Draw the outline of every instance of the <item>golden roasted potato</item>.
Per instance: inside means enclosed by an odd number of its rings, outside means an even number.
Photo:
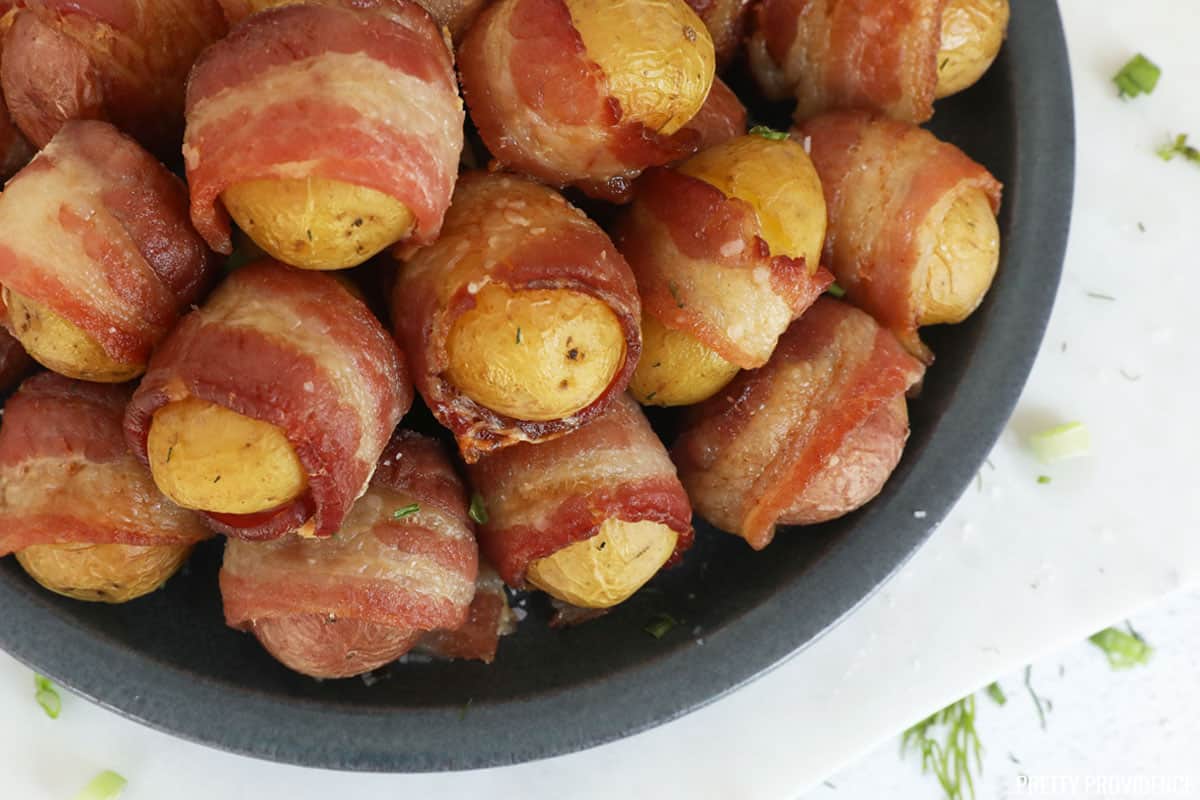
[[[977,308],[992,283],[999,264],[1000,248],[999,228],[987,195],[980,189],[972,187],[948,196],[943,202],[945,212],[931,214],[929,220],[917,233],[923,256],[913,274],[911,291],[917,300],[918,326],[962,322]]]
[[[490,283],[475,295],[476,306],[461,315],[452,326],[446,346],[449,362],[447,378],[468,397],[491,410],[522,420],[541,421],[560,419],[586,407],[604,392],[625,360],[625,334],[618,319],[607,304],[589,295],[569,290],[535,290],[515,291]]]
[[[133,379],[144,371],[146,364],[123,364],[113,360],[91,336],[74,324],[45,306],[35,302],[5,287],[2,293],[14,334],[31,357],[49,369],[67,377],[96,382],[119,383]]]
[[[420,633],[411,629],[400,629],[356,619],[342,619],[323,614],[306,614],[257,620],[252,623],[252,630],[258,640],[273,657],[294,671],[321,679],[345,678],[365,673],[390,663],[408,651],[420,637]]]
[[[651,130],[667,135],[676,133],[697,113],[706,100],[715,75],[715,53],[711,36],[703,22],[683,0],[565,0],[575,27],[582,39],[588,55],[606,74],[610,94],[620,102],[625,120],[639,122]]]
[[[609,519],[602,523],[598,533],[586,540],[574,543],[550,556],[532,562],[527,569],[526,579],[532,584],[558,599],[582,608],[608,608],[623,602],[655,575],[675,551],[677,533],[668,526],[650,521],[628,522],[617,519]]]
[[[263,179],[234,184],[223,192],[222,201],[234,221],[261,248],[280,261],[303,269],[334,270],[356,266],[409,235],[416,219],[406,205],[379,191],[335,180],[310,177],[301,179]]]
[[[185,508],[232,514],[247,514],[273,509],[293,500],[307,489],[307,474],[283,431],[271,424],[250,418],[213,403],[191,397],[164,405],[154,414],[148,434],[147,450],[151,473],[160,491],[175,503]]]
[[[68,543],[30,546],[16,553],[17,560],[31,577],[48,590],[78,600],[111,603],[121,603],[138,598],[159,588],[174,574],[190,555],[192,545],[143,546],[115,544]]]
[[[630,392],[642,405],[673,406],[691,405],[710,397],[730,382],[740,369],[727,361],[688,333],[667,328],[653,316],[644,313],[642,319],[643,355],[630,383]]]
[[[937,56],[938,76],[935,96],[940,99],[964,90],[978,81],[995,60],[1004,41],[1010,16],[1009,0],[949,0],[943,12],[941,34],[941,48]]]

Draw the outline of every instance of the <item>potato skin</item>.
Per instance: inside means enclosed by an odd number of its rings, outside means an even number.
[[[345,269],[363,263],[390,245],[407,237],[413,230],[415,218],[407,206],[386,194],[369,188],[329,179],[310,177],[302,179],[267,179],[248,181],[231,186],[222,193],[222,202],[238,226],[261,248],[280,261],[302,269],[323,270]]]
[[[17,560],[31,577],[48,590],[77,600],[115,604],[129,601],[145,595],[161,587],[187,559],[193,545],[172,545],[144,546],[116,544],[67,543],[30,546],[16,553]]]
[[[652,521],[628,522],[617,519],[608,519],[603,522],[598,533],[586,540],[577,542],[529,565],[525,580],[554,597],[577,607],[602,609],[614,606],[627,599],[656,574],[675,551],[678,534],[668,526]]]
[[[912,290],[918,315],[918,325],[951,324],[962,322],[978,307],[989,289],[998,268],[1000,253],[1000,237],[998,225],[987,195],[977,188],[970,187],[946,198],[941,204],[946,210],[936,209],[918,232],[918,239],[925,254],[912,276]]]
[[[1010,15],[1009,0],[949,0],[943,13],[941,33],[941,49],[937,55],[938,77],[935,95],[938,99],[953,95],[973,85],[984,75],[997,56],[1005,38]]]
[[[606,390],[625,361],[626,347],[622,324],[607,304],[589,295],[565,289],[512,291],[497,284],[488,284],[475,294],[476,306],[457,317],[446,344],[449,361],[448,379],[472,400],[492,410],[521,420],[542,421],[561,419],[588,406]]]
[[[398,658],[410,649],[420,637],[420,632],[407,629],[400,629],[356,619],[342,619],[322,614],[304,614],[284,617],[256,620],[251,625],[251,630],[265,649],[276,659],[292,670],[318,679],[332,679],[352,677],[378,668]]]
[[[154,414],[147,440],[147,454],[152,475],[160,491],[179,506],[218,513],[245,514],[274,509],[298,497],[307,487],[307,475],[292,446],[282,431],[274,425],[246,417],[221,406],[194,397],[166,404]]]
[[[584,43],[588,57],[602,68],[606,76],[610,93],[619,102],[626,121],[639,122],[651,130],[666,135],[674,134],[697,113],[707,97],[715,75],[715,54],[712,38],[703,22],[683,0],[565,0],[573,22]]]
[[[679,406],[695,404],[714,395],[734,378],[739,369],[686,332],[667,328],[653,316],[644,313],[642,320],[643,353],[630,384],[630,392],[642,405]]]
[[[139,376],[145,369],[146,363],[124,364],[113,360],[93,338],[77,326],[52,310],[4,287],[3,298],[13,336],[19,340],[29,355],[48,369],[71,378],[106,383],[121,383]]]

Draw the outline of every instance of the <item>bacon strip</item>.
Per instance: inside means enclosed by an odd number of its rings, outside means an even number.
[[[187,214],[187,191],[182,182],[128,137],[105,122],[73,121],[67,123],[49,145],[9,182],[0,198],[0,284],[49,308],[88,333],[112,359],[121,363],[145,363],[151,350],[175,324],[181,311],[206,289],[217,268],[216,260],[190,225]]]
[[[656,169],[647,173],[639,184],[638,196],[618,225],[615,242],[635,272],[645,311],[669,328],[686,331],[728,361],[742,368],[760,367],[770,356],[781,333],[808,308],[833,280],[827,271],[794,258],[771,254],[752,206],[742,200],[729,197],[705,181],[670,170]]]
[[[43,372],[26,380],[5,405],[0,435],[0,557],[34,545],[78,543],[150,546],[191,544],[211,536],[197,515],[174,506],[158,492],[148,471],[129,453],[122,435],[121,421],[131,390],[128,386],[86,383]]]
[[[691,507],[666,451],[634,400],[623,394],[601,417],[567,436],[537,445],[524,443],[493,453],[468,468],[468,475],[486,507],[489,520],[480,527],[480,549],[510,586],[523,587],[528,564],[572,544],[593,537],[608,518],[630,522],[653,521],[666,525],[680,534],[670,563],[675,563],[692,544]]]
[[[474,599],[471,604],[466,622],[457,628],[432,631],[419,640],[415,648],[439,658],[450,660],[478,660],[489,664],[494,661],[500,638],[515,631],[516,619],[509,605],[503,582],[493,567],[481,560]]]
[[[692,130],[699,136],[697,150],[704,150],[745,134],[747,126],[747,111],[741,101],[725,82],[718,77],[714,81],[708,96],[698,112],[686,125],[685,129]]]
[[[500,0],[483,11],[464,39],[459,54],[463,91],[475,125],[499,166],[521,171],[558,188],[574,185],[593,197],[618,202],[629,199],[632,181],[647,167],[670,163],[696,151],[700,143],[698,132],[686,127],[670,137],[662,136],[638,123],[623,121],[619,103],[607,92],[607,81],[600,67],[588,59],[583,41],[573,24],[564,0]]]
[[[415,0],[428,11],[438,25],[449,30],[457,43],[488,0]],[[231,25],[236,24],[252,14],[270,8],[307,2],[322,2],[336,4],[341,0],[219,0]]]
[[[737,54],[744,36],[746,16],[751,0],[685,0],[705,23],[714,41],[718,65],[723,66],[729,64]]]
[[[261,179],[320,177],[375,189],[405,204],[417,219],[411,242],[425,244],[437,237],[451,195],[463,142],[464,115],[454,76],[452,54],[436,25],[421,7],[403,0],[327,0],[321,3],[272,8],[248,19],[198,60],[188,85],[184,153],[192,196],[192,219],[215,251],[231,253],[230,223],[219,196],[232,184]]]
[[[831,109],[867,109],[912,122],[923,122],[932,117],[937,77],[937,55],[940,49],[942,13],[948,0],[765,0],[757,7],[756,28],[749,42],[749,62],[760,87],[774,100],[794,95],[797,99],[796,119],[803,119]]]
[[[954,146],[913,125],[860,112],[839,112],[821,116],[798,127],[793,136],[811,143],[811,157],[821,179],[830,218],[823,256],[848,298],[895,332],[910,350],[931,361],[931,356],[917,336],[917,310],[913,289],[913,276],[924,257],[917,232],[949,196],[977,188],[987,194],[994,213],[999,211],[1003,186],[983,167]]]
[[[555,192],[518,177],[470,172],[460,178],[442,237],[433,245],[419,252],[402,270],[393,294],[392,313],[397,335],[412,362],[416,386],[438,421],[454,433],[465,461],[473,462],[485,453],[523,441],[544,441],[574,430],[602,413],[627,386],[641,349],[640,310],[633,273],[602,230]],[[474,293],[493,281],[511,289],[565,289],[586,293],[607,303],[625,330],[626,360],[607,388],[591,405],[566,418],[542,422],[520,420],[493,412],[465,396],[444,376],[449,364],[446,342],[456,318],[474,306]]]
[[[5,36],[0,81],[12,116],[25,135],[37,146],[44,146],[68,119],[104,119],[112,122],[162,158],[175,158],[183,125],[184,86],[189,70],[200,51],[224,35],[228,27],[217,0],[16,0],[10,28]]]
[[[296,529],[312,516],[315,536],[330,537],[342,524],[352,504],[365,491],[377,460],[397,423],[412,403],[412,390],[401,352],[374,316],[341,282],[327,274],[294,270],[267,259],[238,269],[215,291],[203,307],[185,317],[155,353],[128,409],[125,426],[130,447],[143,462],[147,462],[147,438],[154,413],[166,404],[193,396],[282,428],[309,477],[309,492],[289,505],[259,515],[204,514],[212,526],[227,535],[250,540],[274,539]]]
[[[695,508],[712,523],[744,539],[755,549],[762,549],[773,539],[777,522],[786,514],[804,511],[800,501],[811,486],[824,480],[847,439],[921,378],[924,367],[867,314],[835,300],[822,298],[784,334],[767,366],[739,374],[723,392],[691,410],[671,453]]]

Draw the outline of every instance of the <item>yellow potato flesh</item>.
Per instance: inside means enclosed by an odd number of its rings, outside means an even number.
[[[590,58],[605,72],[610,93],[620,104],[625,120],[638,122],[667,136],[675,133],[694,117],[706,100],[715,75],[715,53],[711,36],[703,22],[683,0],[565,0],[568,10]]]
[[[191,545],[140,546],[135,545],[71,543],[29,546],[16,554],[17,560],[31,577],[50,591],[78,600],[111,603],[123,603],[154,591],[169,579],[186,560],[192,549]]]
[[[148,456],[152,475],[160,491],[175,503],[185,508],[232,514],[246,514],[269,510],[296,499],[307,487],[307,475],[292,446],[282,431],[274,425],[247,417],[215,404],[194,397],[166,404],[154,414],[148,436]]]
[[[714,395],[728,384],[738,372],[738,367],[730,363],[688,333],[667,328],[653,316],[644,313],[642,320],[643,352],[629,387],[636,400],[644,405],[671,406],[689,405],[700,402]]]
[[[929,242],[921,267],[914,271],[912,291],[916,300],[919,326],[961,322],[977,308],[992,283],[998,267],[1000,252],[1000,236],[997,222],[986,194],[979,189],[971,188],[951,198],[945,215],[932,223],[920,234],[922,242]]]
[[[264,179],[235,184],[224,191],[222,201],[235,222],[261,248],[280,261],[303,269],[334,270],[356,266],[409,235],[414,227],[414,216],[405,204],[376,190],[339,181],[320,178]]]
[[[50,370],[68,377],[96,382],[117,383],[135,378],[144,371],[145,364],[122,364],[112,359],[95,340],[81,329],[45,306],[4,288],[3,295],[13,333],[31,357]]]
[[[588,406],[606,390],[627,356],[624,333],[616,316],[605,303],[589,295],[569,290],[535,290],[515,291],[490,283],[475,294],[476,306],[456,319],[446,343],[449,364],[445,377],[472,400],[492,410],[521,420],[544,421],[564,418]]]
[[[675,551],[677,532],[662,524],[650,521],[634,522],[610,519],[602,524],[598,533],[585,541],[577,542],[545,558],[532,562],[527,569],[526,579],[534,586],[563,601],[582,608],[609,608],[625,600],[653,577]]]
[[[935,96],[940,99],[964,90],[978,81],[985,73],[997,56],[1005,38],[1010,14],[1009,0],[949,0],[943,13],[941,32],[941,49],[937,56],[938,76]]]
[[[811,273],[819,265],[827,227],[827,211],[819,176],[803,146],[792,139],[773,140],[751,133],[708,149],[690,158],[678,168],[679,172],[704,181],[720,190],[727,196],[744,201],[755,211],[763,236],[772,254],[805,259]]]

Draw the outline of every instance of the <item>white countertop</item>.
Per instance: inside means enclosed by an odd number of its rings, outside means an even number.
[[[1013,420],[981,475],[982,489],[971,488],[944,525],[899,576],[841,626],[789,663],[730,697],[664,727],[587,752],[510,768],[431,776],[349,775],[268,764],[218,752],[157,733],[68,695],[60,719],[51,722],[33,701],[30,673],[5,655],[0,661],[0,796],[30,800],[67,799],[99,769],[113,768],[131,779],[124,800],[241,800],[421,797],[556,798],[792,798],[941,705],[1200,580],[1200,491],[1195,490],[1195,445],[1200,442],[1200,311],[1200,166],[1156,159],[1153,150],[1171,134],[1191,131],[1199,144],[1200,5],[1182,0],[1063,0],[1076,92],[1079,144],[1075,219],[1058,303],[1042,353]],[[1021,444],[1027,432],[1074,418],[1088,424],[1094,440],[1092,457],[1047,468],[1034,461]],[[1121,103],[1108,79],[1138,50],[1159,63],[1165,74],[1155,95]]]

